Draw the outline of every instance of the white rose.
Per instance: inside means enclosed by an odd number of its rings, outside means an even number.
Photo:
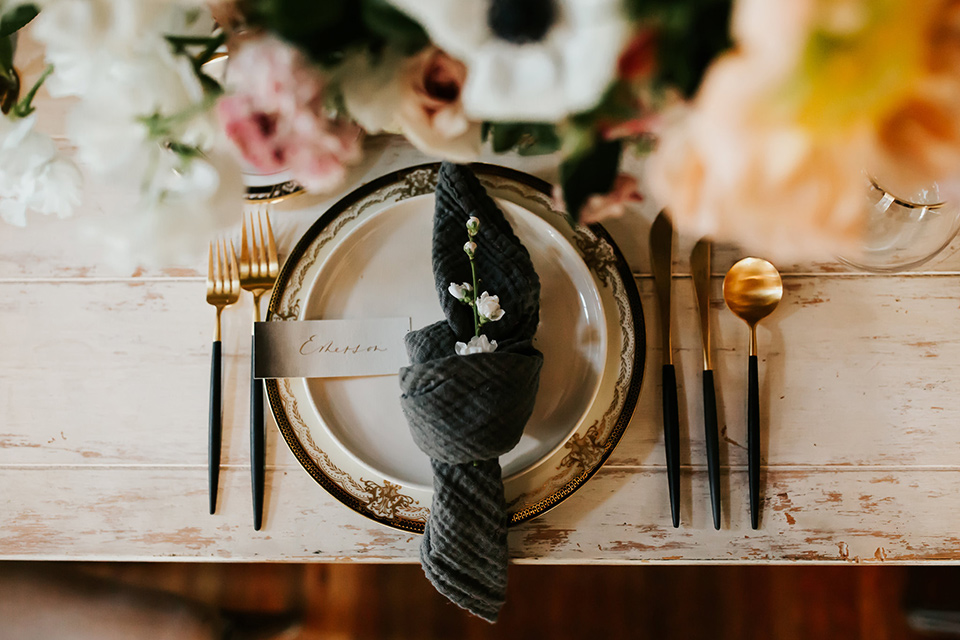
[[[477,302],[477,309],[480,316],[488,321],[498,321],[506,314],[501,308],[499,302],[499,297],[495,295],[491,296],[485,290],[481,295]]]
[[[457,342],[455,346],[456,354],[462,356],[481,353],[490,353],[495,351],[498,345],[496,340],[490,340],[484,335],[475,336],[467,343]]]
[[[463,301],[467,298],[468,294],[472,292],[472,286],[466,282],[459,285],[451,282],[448,288],[448,293],[458,300]]]

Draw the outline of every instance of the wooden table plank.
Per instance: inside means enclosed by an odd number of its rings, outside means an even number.
[[[203,301],[203,283],[197,280],[116,282],[0,283],[0,395],[4,419],[0,429],[0,465],[161,464],[202,464],[206,458],[206,422],[212,311]],[[772,465],[951,465],[957,462],[960,380],[954,373],[960,358],[960,341],[950,318],[958,313],[954,295],[960,277],[905,277],[789,278],[784,304],[760,329],[765,461]],[[720,459],[733,466],[743,465],[746,327],[722,308],[713,312],[721,425],[726,431]],[[674,337],[681,397],[682,461],[699,465],[705,460],[700,415],[700,344],[690,280],[676,280]],[[663,465],[659,396],[659,339],[650,280],[641,279],[648,331],[647,375],[635,417],[612,461],[617,465]],[[247,400],[249,299],[225,314],[225,463],[245,464],[247,452]],[[283,445],[277,453],[271,436],[271,458],[275,464],[297,466]],[[714,307],[720,307],[720,281],[714,280]]]
[[[653,562],[875,562],[958,561],[960,553],[956,514],[960,513],[959,470],[906,470],[895,472],[848,469],[770,470],[765,475],[762,530],[750,530],[743,469],[723,474],[725,528],[718,532],[711,529],[705,473],[685,471],[681,479],[684,502],[681,529],[672,529],[663,469],[605,468],[568,500],[538,519],[520,526],[510,536],[511,553],[516,561],[582,564]],[[247,469],[231,467],[223,473],[220,514],[206,514],[205,467],[134,468],[0,468],[0,508],[5,524],[0,530],[0,559],[300,561],[416,562],[419,536],[387,529],[337,504],[303,470],[291,469],[268,473],[264,530],[252,531]]]

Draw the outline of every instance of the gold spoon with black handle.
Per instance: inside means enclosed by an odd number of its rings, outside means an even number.
[[[760,321],[774,311],[782,298],[783,288],[781,277],[776,268],[766,260],[749,257],[734,264],[725,277],[723,288],[725,301],[730,310],[748,324],[750,331],[748,374],[747,437],[748,445],[748,464],[751,522],[752,528],[757,530],[759,523],[760,498],[759,494],[760,466],[760,434],[758,366],[756,326]]]

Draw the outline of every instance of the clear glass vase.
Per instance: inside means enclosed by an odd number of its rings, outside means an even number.
[[[932,183],[896,193],[891,189],[884,187],[878,180],[870,178],[867,193],[868,218],[860,247],[852,253],[838,256],[839,261],[855,269],[876,272],[899,272],[919,267],[933,258],[949,245],[960,229],[960,204],[954,199],[945,199],[938,183]]]

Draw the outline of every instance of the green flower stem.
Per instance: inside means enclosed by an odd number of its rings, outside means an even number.
[[[478,285],[475,267],[474,259],[471,255],[469,258],[472,276],[473,296],[474,303],[471,306],[473,311],[475,330],[475,337],[479,337],[480,333],[479,311],[477,305],[478,295],[478,291],[477,287]]]
[[[35,111],[35,107],[32,106],[32,102],[36,94],[46,79],[54,71],[54,67],[51,63],[45,69],[33,86],[23,98],[15,104],[11,111],[14,116],[19,118],[23,118],[28,116]]]

